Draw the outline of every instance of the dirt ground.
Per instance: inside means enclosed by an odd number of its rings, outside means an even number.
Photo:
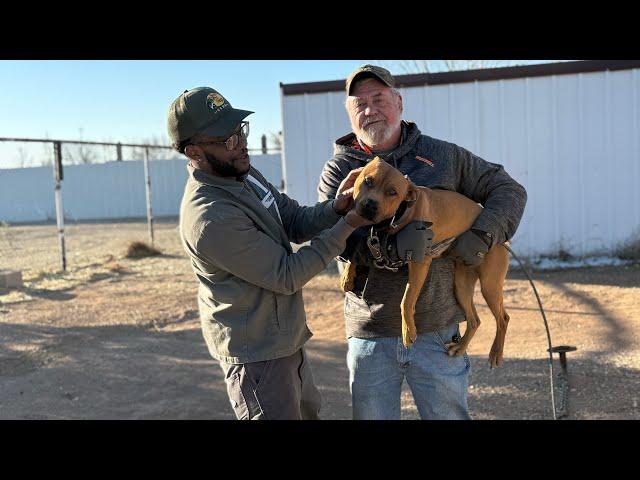
[[[226,394],[221,368],[208,354],[200,331],[196,299],[196,281],[181,247],[176,222],[155,222],[156,245],[164,255],[131,261],[123,257],[129,241],[148,241],[146,222],[88,223],[66,225],[68,272],[59,274],[58,242],[55,225],[23,226],[0,226],[0,269],[22,270],[25,286],[18,290],[0,290],[0,419],[234,419]],[[553,345],[575,345],[579,350],[568,355],[569,383],[569,410],[571,419],[640,419],[640,266],[604,267],[533,273],[549,323]],[[469,404],[473,419],[551,419],[547,337],[535,297],[523,273],[511,271],[505,287],[505,305],[511,317],[502,367],[490,371],[487,360],[496,326],[478,291],[475,303],[483,322],[470,347],[471,366]],[[323,397],[323,419],[351,419],[342,306],[337,274],[329,269],[312,280],[303,290],[309,325],[315,336],[307,343],[314,375]],[[405,383],[402,400],[402,418],[419,419],[410,391]],[[561,370],[556,356],[555,373]]]

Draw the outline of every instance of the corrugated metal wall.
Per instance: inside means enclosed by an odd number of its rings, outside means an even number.
[[[143,161],[124,161],[89,165],[73,165],[64,167],[64,179],[62,183],[62,193],[65,218],[71,221],[93,219],[146,218],[146,206]],[[12,223],[55,221],[54,184],[52,167],[38,167],[36,168],[10,169],[0,170],[0,220]],[[177,216],[187,177],[186,160],[150,160],[152,204],[154,217]],[[281,167],[280,154],[251,155],[251,161],[275,187],[279,187],[281,182]]]
[[[561,249],[574,255],[613,254],[625,242],[640,238],[640,152],[638,135],[640,123],[640,69],[624,70],[400,88],[404,102],[404,119],[415,121],[424,134],[459,144],[491,162],[502,164],[510,174],[527,188],[529,202],[513,244],[524,256],[555,254]],[[333,141],[351,130],[344,106],[345,97],[343,91],[283,96],[285,191],[301,203],[312,204],[317,200],[317,183],[324,163],[331,157]]]

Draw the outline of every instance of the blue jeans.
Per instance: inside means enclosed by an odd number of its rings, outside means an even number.
[[[401,419],[401,387],[405,377],[411,389],[421,419],[471,419],[468,412],[467,399],[468,376],[470,368],[469,358],[466,353],[460,357],[449,357],[445,346],[459,330],[458,324],[453,324],[440,330],[418,335],[417,340],[408,349],[404,347],[401,337],[388,337],[365,339],[350,337],[348,341],[347,361],[350,374],[350,386],[352,397],[353,420],[376,419],[397,420]]]

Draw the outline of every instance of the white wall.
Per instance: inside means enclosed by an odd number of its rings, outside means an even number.
[[[71,220],[130,218],[146,218],[146,208],[144,167],[142,161],[125,161],[97,164],[64,166],[64,178],[62,184],[62,194],[65,218]],[[54,178],[51,166],[16,169],[0,169],[0,220],[15,223],[55,220]],[[153,217],[177,216],[187,177],[186,160],[150,160],[151,192]],[[251,162],[274,186],[279,187],[281,180],[281,169],[280,154],[251,155]]]
[[[528,202],[523,219],[513,241],[516,251],[528,256],[555,253],[562,249],[574,255],[611,254],[623,243],[640,237],[640,152],[638,135],[640,124],[640,69],[624,70],[400,88],[404,101],[404,119],[416,122],[424,134],[458,144],[492,162],[502,164],[509,173],[527,188]],[[311,205],[317,201],[317,184],[324,163],[332,156],[334,140],[350,131],[343,91],[283,96],[285,192],[302,203]]]

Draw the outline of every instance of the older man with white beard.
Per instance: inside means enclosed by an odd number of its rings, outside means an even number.
[[[349,238],[346,249],[338,259],[355,261],[357,274],[354,289],[346,293],[344,308],[353,414],[353,419],[400,419],[400,399],[402,383],[406,377],[422,419],[470,419],[467,404],[467,393],[470,362],[468,356],[450,357],[445,345],[460,338],[459,323],[466,319],[456,300],[453,289],[454,258],[468,265],[480,265],[483,256],[495,242],[503,243],[513,236],[523,214],[527,196],[525,189],[508,175],[501,165],[490,163],[456,145],[421,134],[416,124],[402,120],[403,102],[401,94],[395,88],[395,79],[385,68],[365,64],[351,73],[346,82],[346,108],[353,132],[335,141],[333,158],[325,164],[318,188],[320,201],[334,198],[340,183],[352,169],[363,166],[375,156],[380,157],[407,175],[417,185],[456,191],[483,205],[484,209],[470,230],[460,235],[445,257],[433,260],[427,279],[416,304],[415,318],[418,338],[408,349],[402,344],[400,305],[408,278],[407,266],[401,267],[397,272],[376,268],[371,255],[363,256],[362,249],[370,228],[358,228]],[[390,237],[388,244],[394,246],[394,239]]]

